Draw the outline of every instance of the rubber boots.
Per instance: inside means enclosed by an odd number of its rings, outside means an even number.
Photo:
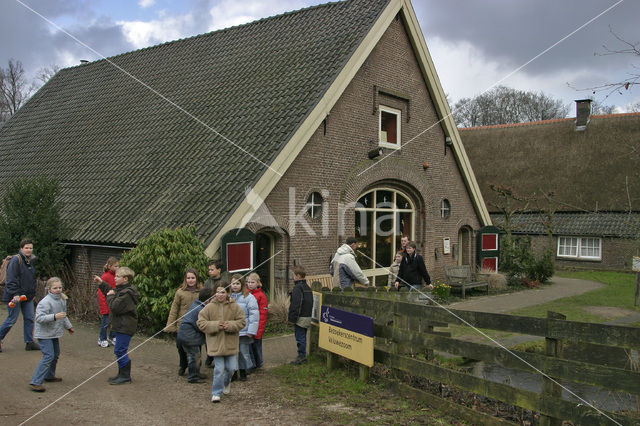
[[[119,375],[116,379],[112,381],[110,379],[110,384],[114,385],[118,385],[126,383],[131,383],[130,373],[131,369],[131,362],[129,359],[129,362],[120,369]]]

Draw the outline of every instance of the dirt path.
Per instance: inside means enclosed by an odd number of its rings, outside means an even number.
[[[538,288],[525,290],[513,293],[508,293],[490,296],[475,297],[472,299],[451,304],[447,307],[454,309],[495,313],[505,313],[525,307],[541,304],[558,299],[577,295],[598,289],[604,286],[604,284],[592,281],[577,279],[566,278],[554,276],[551,280],[552,285],[546,285]]]
[[[111,364],[115,359],[111,348],[101,348],[96,345],[98,325],[74,323],[76,332],[72,335],[66,334],[61,340],[61,353],[56,374],[64,379],[62,383],[45,383],[46,393],[35,393],[30,390],[29,381],[42,353],[38,351],[25,351],[22,339],[22,316],[4,340],[0,357],[3,373],[0,395],[0,424],[11,425],[24,423],[54,425],[83,424],[168,425],[189,423],[196,424],[302,424],[299,411],[266,400],[261,396],[283,391],[274,387],[273,380],[269,380],[268,369],[287,362],[295,357],[295,343],[292,335],[264,340],[263,345],[265,364],[263,370],[250,375],[248,382],[232,382],[231,394],[219,404],[210,403],[211,369],[203,367],[202,372],[207,375],[206,384],[188,384],[185,378],[177,375],[177,351],[171,343],[158,339],[145,340],[140,336],[134,336],[130,348],[143,344],[131,354],[133,383],[129,385],[110,386],[106,379],[117,371],[117,366]],[[6,319],[6,307],[0,310],[0,321]]]

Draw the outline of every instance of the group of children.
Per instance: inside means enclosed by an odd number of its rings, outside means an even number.
[[[212,402],[219,402],[222,395],[230,393],[230,382],[236,378],[243,382],[253,370],[263,366],[262,338],[268,314],[267,298],[262,289],[259,275],[253,272],[245,278],[239,274],[233,275],[228,283],[223,279],[215,280],[212,287],[202,285],[196,269],[188,269],[180,286],[176,291],[164,332],[176,332],[176,344],[179,356],[179,376],[186,375],[189,383],[200,383],[206,377],[200,372],[201,346],[206,345],[206,353],[213,361]],[[105,266],[103,277],[95,276],[102,319],[98,344],[103,347],[113,344],[118,368],[117,375],[109,378],[109,383],[115,385],[131,382],[131,361],[128,355],[129,343],[137,327],[137,305],[141,297],[131,282],[135,275],[131,269],[119,266],[117,259],[111,257]],[[44,392],[43,382],[58,382],[63,380],[54,374],[59,354],[59,340],[65,328],[73,334],[73,327],[66,315],[66,297],[62,291],[62,280],[53,276],[46,284],[48,294],[37,304],[34,335],[40,342],[42,357],[30,382],[33,391]],[[313,301],[310,287],[306,284],[304,267],[297,266],[293,269],[295,284],[292,294],[288,320],[295,324],[295,336],[298,348],[298,356],[293,364],[306,363],[306,331],[310,324]],[[215,267],[209,269],[210,276],[220,269]],[[111,332],[107,338],[107,324],[111,324]]]
[[[252,273],[245,278],[239,274],[233,275],[229,283],[220,277],[220,262],[213,260],[209,266],[209,278],[203,286],[196,270],[189,269],[180,288],[176,291],[164,331],[170,333],[176,333],[176,342],[179,358],[178,375],[182,376],[186,374],[188,383],[200,383],[205,377],[200,371],[200,347],[206,345],[208,364],[213,364],[212,402],[219,402],[222,394],[228,394],[231,380],[245,381],[249,373],[263,365],[262,350],[262,337],[268,314],[267,298],[261,289],[261,282],[258,274]]]

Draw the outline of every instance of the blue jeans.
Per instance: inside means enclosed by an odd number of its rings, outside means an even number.
[[[42,358],[37,366],[30,383],[34,385],[42,385],[45,379],[54,378],[58,358],[60,353],[59,344],[59,338],[55,338],[51,339],[38,339],[42,354]]]
[[[190,345],[186,344],[179,339],[176,340],[176,341],[179,348],[185,353],[186,357],[188,370],[187,379],[190,380],[196,380],[200,378],[200,373],[199,368],[198,361],[200,357],[200,345]]]
[[[252,359],[254,363],[254,368],[259,368],[263,366],[262,345],[262,339],[255,339],[254,337],[254,340],[251,346]]]
[[[306,339],[307,329],[299,326],[294,324],[294,333],[297,346],[298,358],[306,358]]]
[[[238,368],[244,370],[252,369],[254,366],[251,356],[251,345],[253,340],[247,336],[239,336]]]
[[[25,343],[33,342],[34,316],[34,303],[32,299],[24,302],[18,302],[15,307],[12,308],[7,305],[8,311],[8,315],[0,328],[0,340],[4,339],[12,327],[16,322],[20,311],[22,311],[23,321],[23,334]]]
[[[114,356],[115,354],[117,361],[119,369],[120,368],[124,367],[130,360],[127,353],[130,341],[133,336],[116,332],[115,335]]]
[[[230,355],[228,356],[214,356],[214,370],[212,388],[212,395],[221,396],[224,387],[230,383],[232,373],[238,369],[237,355]]]
[[[103,341],[107,339],[107,330],[109,323],[109,314],[103,314],[101,317],[100,331],[99,340]],[[115,334],[113,331],[110,331],[109,336],[110,340],[114,338]]]

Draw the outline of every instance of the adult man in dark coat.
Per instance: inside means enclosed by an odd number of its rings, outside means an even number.
[[[13,256],[7,268],[5,287],[2,301],[6,303],[13,301],[15,307],[8,307],[8,315],[6,319],[0,327],[0,352],[2,351],[1,342],[8,333],[17,320],[19,313],[22,312],[23,320],[23,333],[25,344],[25,350],[40,350],[39,345],[33,341],[34,315],[34,301],[36,286],[36,275],[32,260],[34,259],[33,253],[33,242],[29,239],[23,239],[20,243],[20,250],[18,254]],[[26,296],[26,300],[20,301],[20,296]]]

